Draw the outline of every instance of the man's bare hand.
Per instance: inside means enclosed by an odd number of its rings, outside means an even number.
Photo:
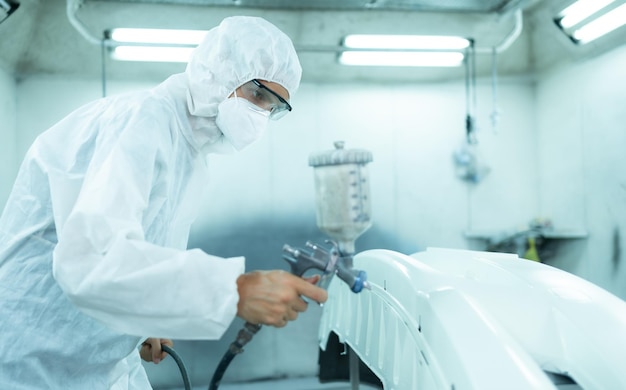
[[[163,352],[161,345],[163,344],[173,348],[173,341],[169,339],[149,338],[143,342],[140,351],[140,355],[143,360],[149,362],[153,362],[157,364],[167,356],[167,352]]]
[[[306,297],[320,303],[327,301],[327,292],[323,289],[314,285],[319,281],[319,275],[307,278],[302,278],[281,270],[272,271],[256,271],[240,275],[237,281],[239,296],[237,316],[251,323],[283,327],[289,322],[298,318],[298,313],[303,312],[307,309],[307,304],[301,297]]]

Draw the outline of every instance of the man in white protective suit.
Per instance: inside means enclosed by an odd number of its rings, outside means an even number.
[[[100,99],[77,109],[36,139],[25,157],[0,222],[0,389],[151,389],[138,353],[155,362],[165,357],[160,343],[171,343],[170,339],[219,339],[236,316],[252,323],[283,327],[308,307],[302,296],[323,303],[327,297],[326,291],[316,286],[317,277],[302,279],[280,270],[244,273],[243,257],[225,259],[186,248],[191,223],[204,200],[201,195],[207,179],[206,156],[210,153],[233,152],[244,148],[261,137],[269,122],[292,110],[288,101],[298,88],[302,70],[291,40],[273,25],[258,17],[229,17],[210,32],[194,52],[184,73],[174,75],[151,90]]]

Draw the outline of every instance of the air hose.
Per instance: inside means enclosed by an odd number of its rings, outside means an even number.
[[[226,370],[230,363],[237,354],[243,352],[243,348],[261,328],[261,325],[253,324],[246,322],[244,326],[239,332],[236,339],[231,344],[218,365],[210,383],[209,390],[217,390],[221,380]],[[175,361],[178,366],[182,376],[185,390],[192,390],[188,374],[185,366],[180,356],[169,346],[162,344],[161,346],[163,351],[169,354]]]
[[[209,386],[209,390],[217,390],[224,374],[227,368],[236,355],[243,352],[243,348],[261,328],[261,325],[246,322],[243,328],[239,332],[236,339],[230,345],[217,367],[212,378]]]
[[[163,351],[170,355],[175,361],[178,366],[182,376],[185,390],[192,390],[189,378],[185,365],[180,357],[173,349],[166,345],[162,344],[161,346]]]

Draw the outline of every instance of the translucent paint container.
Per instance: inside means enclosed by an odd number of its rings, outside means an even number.
[[[314,171],[316,198],[316,215],[318,228],[330,237],[337,243],[342,254],[351,254],[355,252],[354,241],[371,226],[371,202],[368,170],[366,165],[372,161],[372,155],[369,151],[358,149],[344,150],[344,142],[339,141],[334,144],[336,149],[312,154],[309,158],[309,165],[314,167]]]

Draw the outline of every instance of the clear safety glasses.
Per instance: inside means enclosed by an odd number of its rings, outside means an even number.
[[[264,110],[269,111],[269,118],[273,120],[277,120],[293,109],[291,105],[283,98],[269,88],[262,84],[258,80],[254,79],[241,86],[241,89],[243,97],[255,105]]]

